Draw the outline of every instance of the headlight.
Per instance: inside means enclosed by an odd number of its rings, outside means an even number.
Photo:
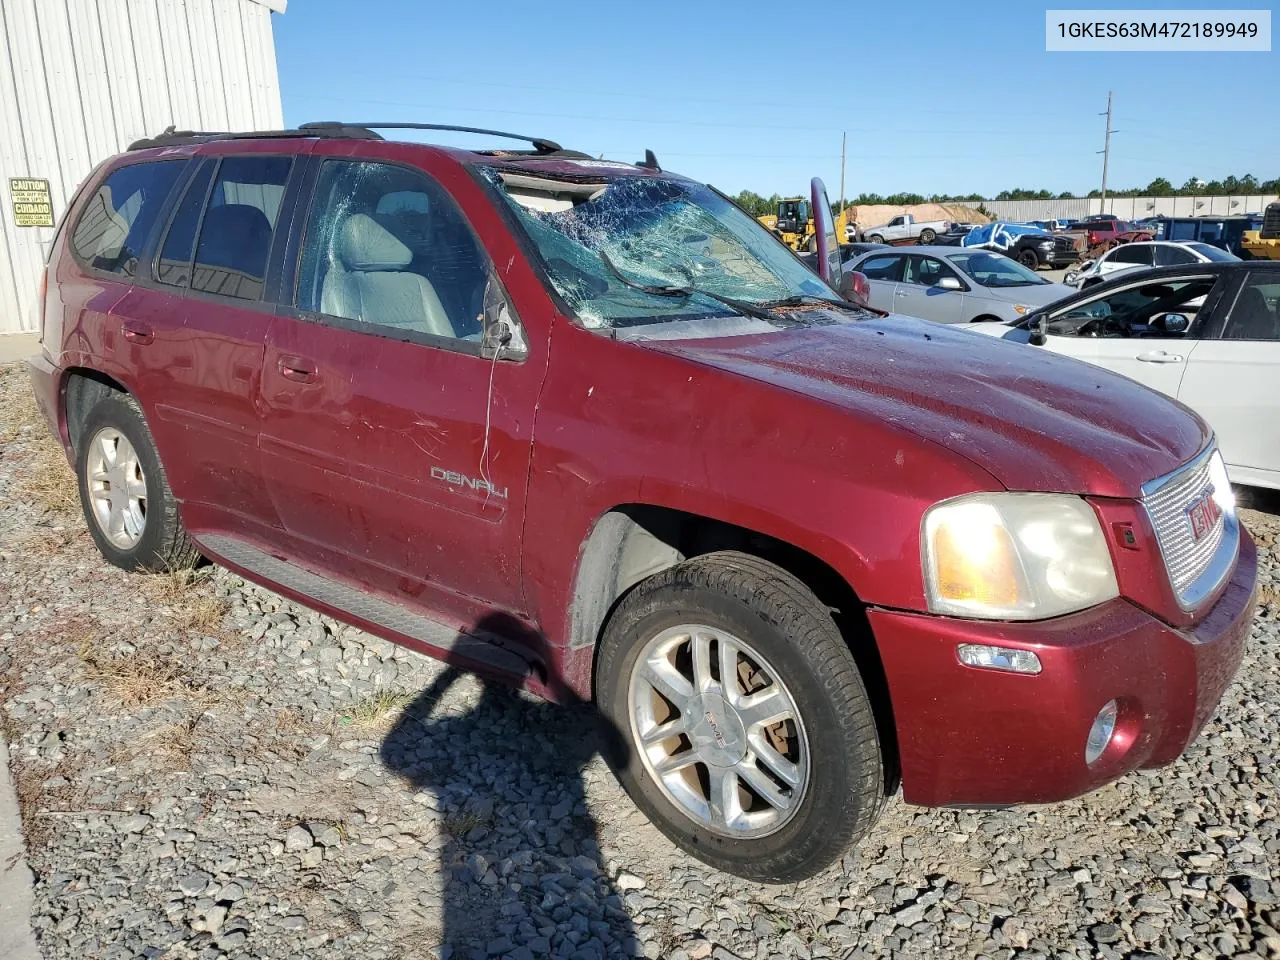
[[[1068,495],[1028,493],[982,493],[937,503],[925,515],[922,526],[922,557],[928,606],[932,612],[991,619],[1028,620],[1047,618],[1086,608],[1118,596],[1118,588],[1107,544],[1094,510],[1081,498]]]

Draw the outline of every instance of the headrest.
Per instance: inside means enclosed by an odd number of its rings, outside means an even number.
[[[385,271],[402,269],[410,264],[412,255],[408,247],[368,215],[357,213],[349,217],[340,228],[335,252],[338,258],[347,269],[357,271]]]
[[[226,204],[210,208],[205,217],[203,229],[210,230],[210,237],[220,234],[241,234],[251,236],[255,234],[271,234],[271,224],[265,214],[257,207],[246,204]]]

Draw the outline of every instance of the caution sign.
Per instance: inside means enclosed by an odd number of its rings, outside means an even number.
[[[15,224],[20,227],[54,227],[54,220],[48,179],[10,178],[9,183]]]

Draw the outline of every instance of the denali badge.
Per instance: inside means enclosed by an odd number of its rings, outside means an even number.
[[[484,479],[470,477],[457,472],[434,466],[430,470],[431,479],[442,481],[451,486],[463,486],[473,491],[480,491],[498,498],[506,499],[508,495],[508,488],[497,488],[490,482]]]
[[[1209,485],[1202,494],[1184,509],[1189,521],[1193,540],[1198,541],[1213,528],[1220,516],[1222,511],[1213,496],[1214,490],[1213,486]]]

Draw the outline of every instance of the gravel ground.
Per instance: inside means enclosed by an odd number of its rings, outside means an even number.
[[[98,557],[70,496],[72,482],[33,416],[24,378],[13,368],[0,374],[0,485],[0,704],[35,877],[37,938],[48,958],[327,958],[614,957],[715,958],[943,956],[992,958],[1280,957],[1280,820],[1275,743],[1280,732],[1280,577],[1276,507],[1244,514],[1261,545],[1264,597],[1243,668],[1215,719],[1182,760],[1058,806],[989,812],[919,810],[895,800],[862,848],[811,882],[766,888],[719,874],[680,854],[640,816],[599,759],[591,716],[505,692],[294,605],[219,569],[155,577],[124,574]]]

